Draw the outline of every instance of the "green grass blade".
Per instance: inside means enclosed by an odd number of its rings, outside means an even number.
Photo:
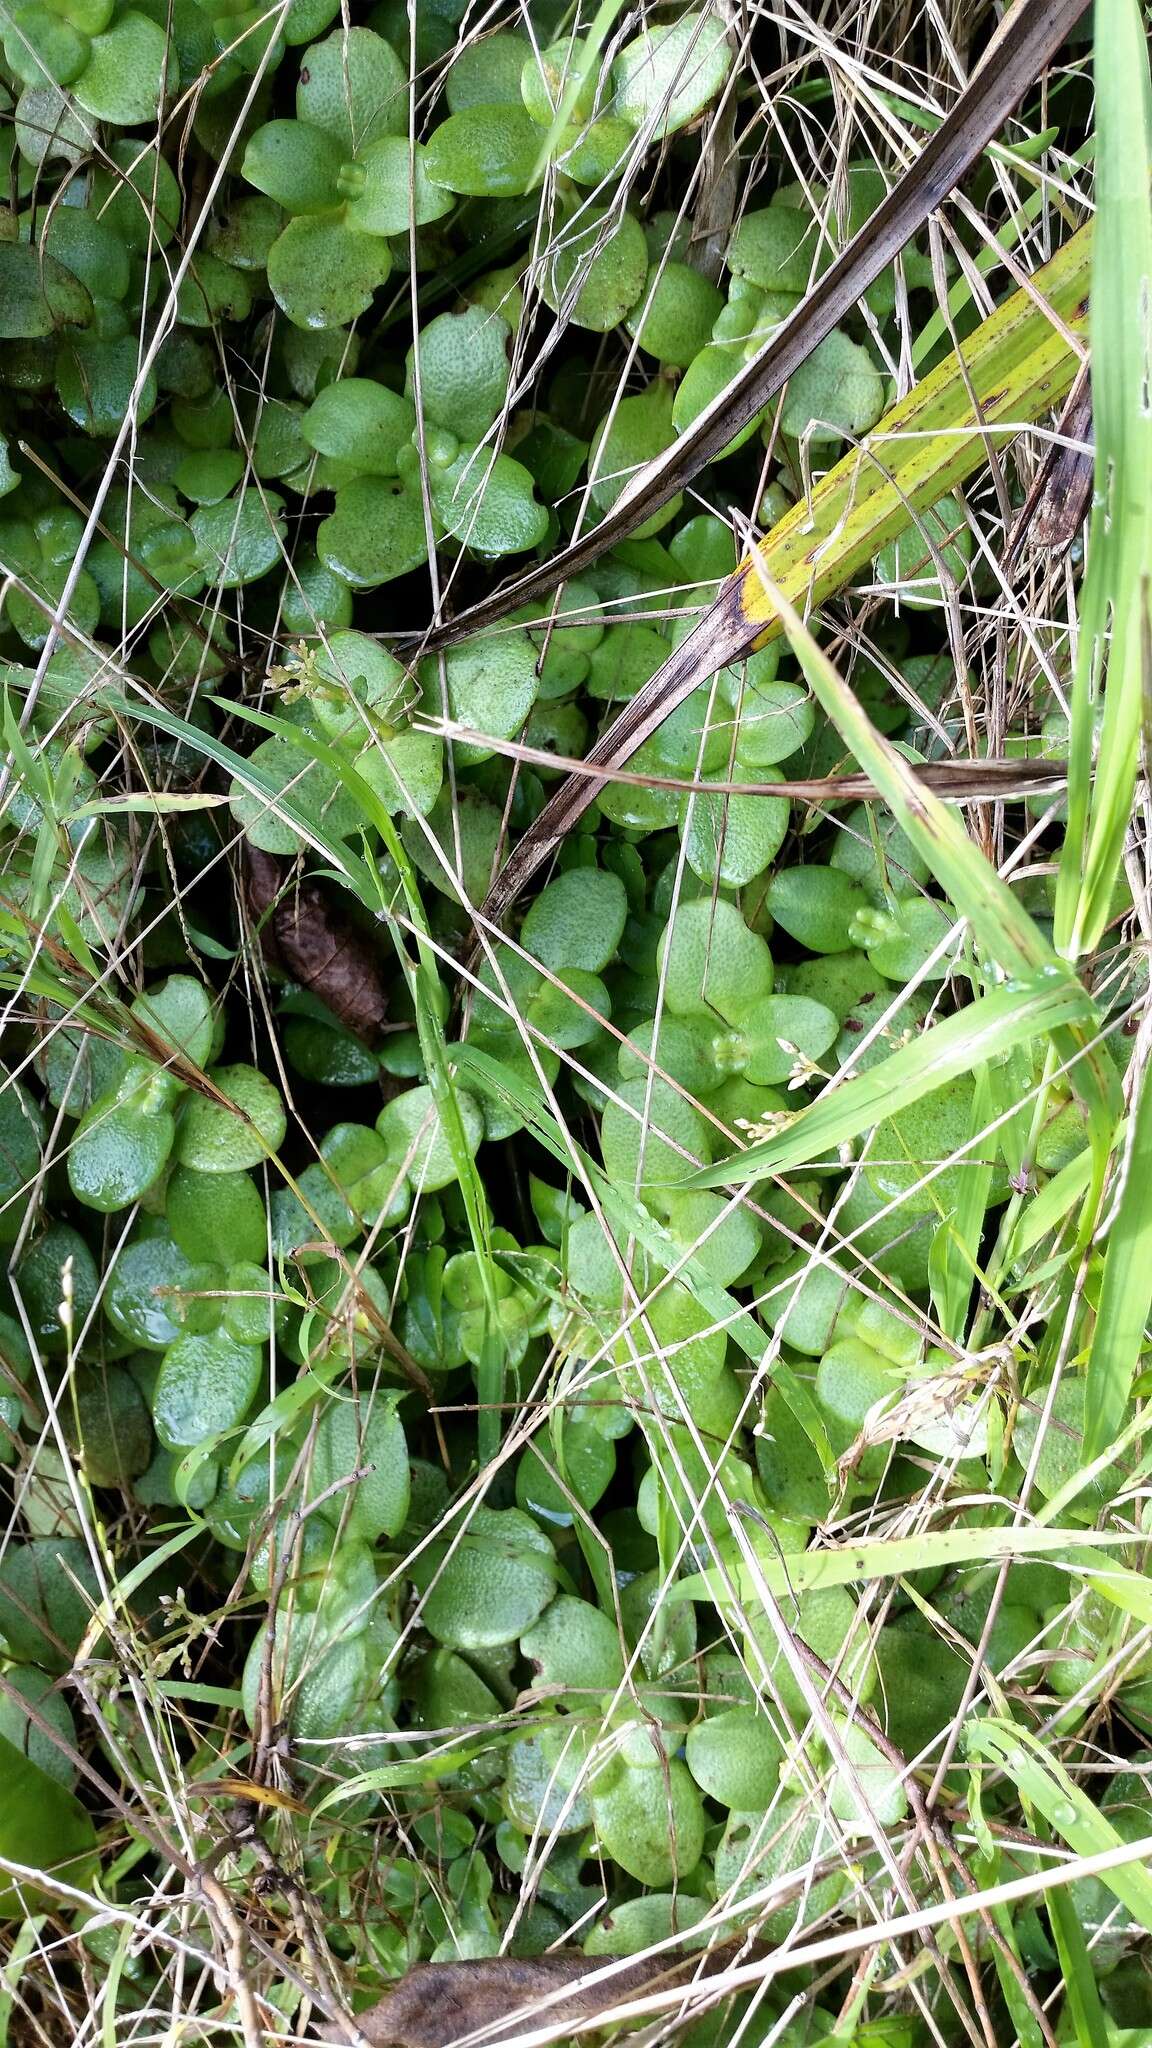
[[[914,1537],[869,1540],[822,1549],[812,1549],[782,1557],[773,1549],[765,1549],[758,1562],[757,1575],[776,1596],[902,1577],[915,1571],[1046,1555],[1068,1558],[1082,1548],[1089,1556],[1101,1544],[1131,1542],[1126,1534],[1029,1526],[988,1527],[984,1526],[924,1532]],[[728,1578],[706,1571],[680,1581],[668,1596],[673,1599],[728,1601],[731,1597]],[[736,1562],[732,1570],[744,1598],[755,1600],[755,1582],[750,1571]]]
[[[1095,13],[1097,111],[1097,216],[1091,292],[1092,396],[1096,446],[1096,485],[1082,602],[1070,736],[1068,820],[1056,901],[1056,942],[1074,959],[1096,946],[1108,922],[1130,820],[1152,643],[1148,564],[1152,563],[1152,371],[1152,213],[1147,169],[1152,156],[1152,110],[1146,24],[1138,0],[1099,0]]]
[[[917,513],[932,505],[986,461],[991,436],[1017,434],[1021,423],[1039,418],[1070,389],[1081,358],[1069,336],[1084,330],[1091,263],[1091,227],[1081,230],[1036,274],[1032,290],[1014,293],[794,505],[725,583],[694,629],[592,745],[586,759],[594,765],[620,768],[688,694],[725,664],[784,635],[785,620],[774,600],[776,590],[804,612],[834,595],[888,543],[906,531]],[[488,897],[483,914],[495,923],[593,800],[600,786],[594,774],[567,776],[513,851]],[[1048,306],[1064,325],[1054,326]]]
[[[1055,1888],[1048,1899],[1049,1920],[1055,1940],[1067,1997],[1067,2005],[1075,2031],[1077,2048],[1109,2048],[1114,2040],[1107,2023],[1093,1970],[1092,1961],[1072,1900],[1065,1892]]]
[[[965,1733],[968,1755],[1003,1771],[1022,1798],[1042,1814],[1052,1829],[1077,1856],[1094,1857],[1122,1847],[1122,1838],[1106,1817],[1043,1745],[1016,1722],[993,1719],[972,1720]],[[1102,1880],[1141,1926],[1152,1933],[1152,1873],[1136,1864],[1101,1872]]]
[[[1078,983],[1035,976],[1015,987],[978,998],[972,1005],[921,1035],[874,1068],[832,1089],[796,1117],[779,1133],[693,1175],[688,1185],[711,1187],[755,1181],[811,1162],[829,1149],[849,1141],[948,1082],[1020,1044],[1091,1017],[1092,1002]]]
[[[1094,1458],[1120,1429],[1144,1343],[1146,1325],[1152,1305],[1152,1206],[1147,1198],[1152,1172],[1152,1094],[1146,1065],[1140,1074],[1128,1148],[1121,1164],[1122,1187],[1108,1238],[1103,1279],[1087,1371],[1084,1459]]]

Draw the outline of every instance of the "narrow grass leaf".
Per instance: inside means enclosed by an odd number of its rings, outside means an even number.
[[[776,1596],[900,1577],[916,1571],[1024,1557],[1070,1554],[1097,1545],[1132,1541],[1127,1535],[1032,1526],[988,1527],[984,1526],[925,1532],[915,1537],[883,1539],[790,1554],[783,1560],[773,1551],[762,1554],[756,1572]],[[706,1572],[682,1580],[668,1593],[671,1600],[730,1600],[727,1581],[721,1574]],[[755,1599],[755,1579],[737,1563],[733,1568],[744,1598]]]
[[[1103,1813],[1068,1774],[1055,1756],[1027,1731],[1013,1721],[974,1719],[968,1726],[965,1739],[969,1755],[1003,1771],[1023,1799],[1030,1803],[1077,1856],[1099,1856],[1122,1846],[1122,1838]],[[1143,1928],[1152,1933],[1152,1872],[1135,1864],[1101,1872],[1102,1880]]]
[[[1084,1460],[1093,1459],[1120,1430],[1145,1340],[1146,1327],[1152,1304],[1152,1206],[1147,1199],[1152,1172],[1152,1092],[1147,1064],[1140,1073],[1129,1144],[1121,1166],[1122,1186],[1108,1237],[1102,1283],[1088,1363],[1085,1399]]]
[[[776,593],[806,611],[830,598],[929,507],[985,462],[996,430],[1015,436],[1022,423],[1041,418],[1071,387],[1081,356],[1071,336],[1085,331],[1092,228],[1085,227],[1036,273],[1031,290],[1014,293],[785,514],[726,582],[694,628],[588,750],[588,765],[619,769],[695,687],[731,661],[784,635],[785,621]],[[567,776],[510,855],[483,907],[482,916],[497,923],[536,870],[563,839],[598,793],[596,776]]]
[[[1092,1001],[1078,983],[1034,976],[1016,986],[981,997],[964,1010],[937,1025],[869,1071],[835,1087],[797,1115],[780,1132],[694,1174],[688,1184],[704,1188],[751,1182],[807,1164],[829,1150],[853,1139],[952,1080],[1030,1040],[1092,1016]]]
[[[1130,821],[1146,695],[1152,684],[1152,604],[1149,585],[1152,541],[1152,209],[1147,172],[1152,150],[1152,105],[1146,23],[1138,0],[1099,0],[1095,12],[1097,131],[1097,215],[1091,291],[1092,397],[1096,444],[1096,483],[1081,607],[1077,664],[1071,711],[1068,816],[1056,897],[1056,942],[1074,959],[1097,946],[1110,918]]]
[[[1017,0],[984,53],[983,61],[913,165],[754,358],[665,455],[649,467],[596,528],[491,597],[465,611],[422,642],[425,647],[464,637],[529,601],[535,601],[590,564],[692,481],[706,463],[718,456],[739,428],[767,404],[919,229],[986,147],[1022,96],[1037,79],[1087,6],[1087,0]]]

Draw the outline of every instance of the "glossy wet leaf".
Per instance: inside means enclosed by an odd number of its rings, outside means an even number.
[[[447,1542],[434,1543],[414,1562],[412,1575],[418,1591],[425,1594],[422,1609],[423,1624],[436,1640],[450,1647],[478,1651],[516,1640],[538,1619],[556,1590],[551,1543],[530,1517],[518,1509],[496,1510],[481,1506],[469,1516],[465,1532],[450,1553]]]
[[[296,94],[296,117],[331,136],[343,150],[347,161],[383,135],[405,135],[408,124],[407,70],[388,42],[367,27],[337,28],[323,41],[305,51]]]
[[[33,249],[29,245],[12,241],[0,243],[0,330],[6,338],[24,340],[50,335],[58,328],[69,325],[86,325],[92,316],[92,301],[84,285],[51,254]]]
[[[316,397],[301,423],[305,442],[317,452],[354,466],[352,473],[387,477],[396,476],[398,449],[410,439],[416,417],[410,404],[387,386],[370,379],[346,377],[331,384]]]
[[[327,1512],[348,1534],[372,1541],[381,1536],[398,1536],[407,1518],[410,1494],[408,1455],[403,1426],[397,1413],[397,1396],[380,1393],[356,1401],[349,1395],[331,1401],[325,1409],[317,1431],[312,1454],[311,1485],[314,1495],[335,1487]],[[341,1488],[356,1473],[363,1475]]]
[[[204,1173],[185,1165],[175,1166],[166,1190],[166,1218],[173,1237],[187,1259],[194,1261],[223,1262],[233,1258],[259,1260],[265,1256],[267,1245],[265,1210],[254,1182],[241,1172]]]
[[[18,1290],[34,1337],[47,1353],[60,1353],[67,1349],[67,1339],[61,1313],[65,1290],[65,1271],[70,1272],[71,1315],[74,1327],[81,1328],[94,1303],[100,1279],[87,1241],[68,1223],[52,1222],[29,1242],[25,1242],[14,1275],[14,1285]]]
[[[85,1206],[107,1213],[123,1209],[139,1199],[155,1181],[166,1164],[174,1143],[175,1125],[171,1109],[165,1104],[148,1102],[146,1083],[134,1097],[98,1100],[80,1121],[68,1155],[68,1177],[73,1193]]]
[[[89,1883],[97,1863],[96,1833],[91,1817],[73,1793],[4,1737],[0,1735],[0,1769],[4,1776],[5,1796],[0,1817],[0,1855],[9,1862],[41,1870],[49,1881],[42,1891],[8,1872],[0,1881],[0,1919],[20,1921],[37,1909],[50,1910],[54,1901],[52,1880],[73,1887]]]
[[[720,13],[688,13],[673,25],[646,31],[625,47],[612,67],[616,109],[636,128],[651,121],[660,137],[672,134],[693,119],[722,87],[730,68],[732,59]]]
[[[169,1235],[148,1233],[135,1238],[120,1250],[108,1274],[104,1297],[104,1308],[113,1327],[137,1347],[160,1351],[175,1341],[185,1327],[209,1329],[218,1317],[219,1305],[209,1297],[221,1287],[223,1269],[205,1255],[194,1258]]]
[[[368,310],[377,289],[387,281],[393,262],[387,243],[378,236],[363,233],[348,222],[342,210],[300,215],[290,221],[269,252],[267,268],[268,284],[279,307],[298,328],[317,330],[342,327]]]
[[[480,104],[451,115],[434,129],[426,150],[424,168],[430,181],[452,193],[495,198],[515,197],[529,191],[540,152],[540,133],[522,106]]]
[[[204,1334],[182,1333],[163,1354],[152,1400],[153,1423],[161,1443],[170,1450],[184,1450],[208,1442],[242,1422],[260,1386],[264,1368],[263,1347],[241,1343],[221,1329]]]
[[[209,1174],[233,1173],[260,1164],[283,1143],[286,1127],[284,1105],[278,1089],[254,1068],[243,1063],[211,1069],[208,1077],[224,1100],[218,1101],[201,1094],[191,1095],[183,1105],[176,1143],[176,1156],[181,1165]]]

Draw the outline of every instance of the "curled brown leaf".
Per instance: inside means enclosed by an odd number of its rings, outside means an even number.
[[[388,1012],[388,993],[377,948],[354,921],[334,890],[315,877],[297,875],[287,863],[248,844],[244,851],[246,893],[249,911],[266,957],[326,1005],[346,1028],[369,1045],[378,1038]]]

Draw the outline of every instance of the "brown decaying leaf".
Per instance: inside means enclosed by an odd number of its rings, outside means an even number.
[[[959,182],[1051,60],[1086,9],[1089,0],[1016,0],[992,39],[977,70],[911,168],[901,177],[876,211],[747,366],[670,449],[632,480],[608,515],[588,533],[496,593],[419,638],[424,649],[457,641],[496,621],[518,605],[537,601],[591,564],[681,490],[725,448],[736,432],[775,396]]]
[[[661,1983],[675,1983],[697,1972],[707,1974],[729,1962],[738,1942],[730,1939],[705,1953],[677,1957],[661,1953],[620,1963],[598,1981],[580,1989],[581,1981],[605,1970],[611,1961],[564,1949],[531,1960],[506,1957],[415,1965],[376,2005],[356,2016],[355,2026],[373,2048],[444,2048],[479,2031],[506,2033],[526,2024],[542,2001],[551,2001],[540,2015],[541,2022],[588,2020]],[[333,2024],[318,2028],[323,2039],[340,2044],[351,2041],[351,2033]],[[572,1986],[569,1996],[556,1997]]]
[[[297,874],[289,864],[246,843],[244,855],[247,902],[266,957],[323,1002],[347,1029],[370,1045],[378,1037],[387,1015],[388,999],[379,952],[353,922],[332,889],[316,878]]]
[[[1065,402],[1058,425],[1059,438],[1050,441],[1026,500],[1017,517],[1006,557],[1006,567],[1013,567],[1026,539],[1031,546],[1057,553],[1065,552],[1079,533],[1090,508],[1095,468],[1090,370],[1086,360]]]

